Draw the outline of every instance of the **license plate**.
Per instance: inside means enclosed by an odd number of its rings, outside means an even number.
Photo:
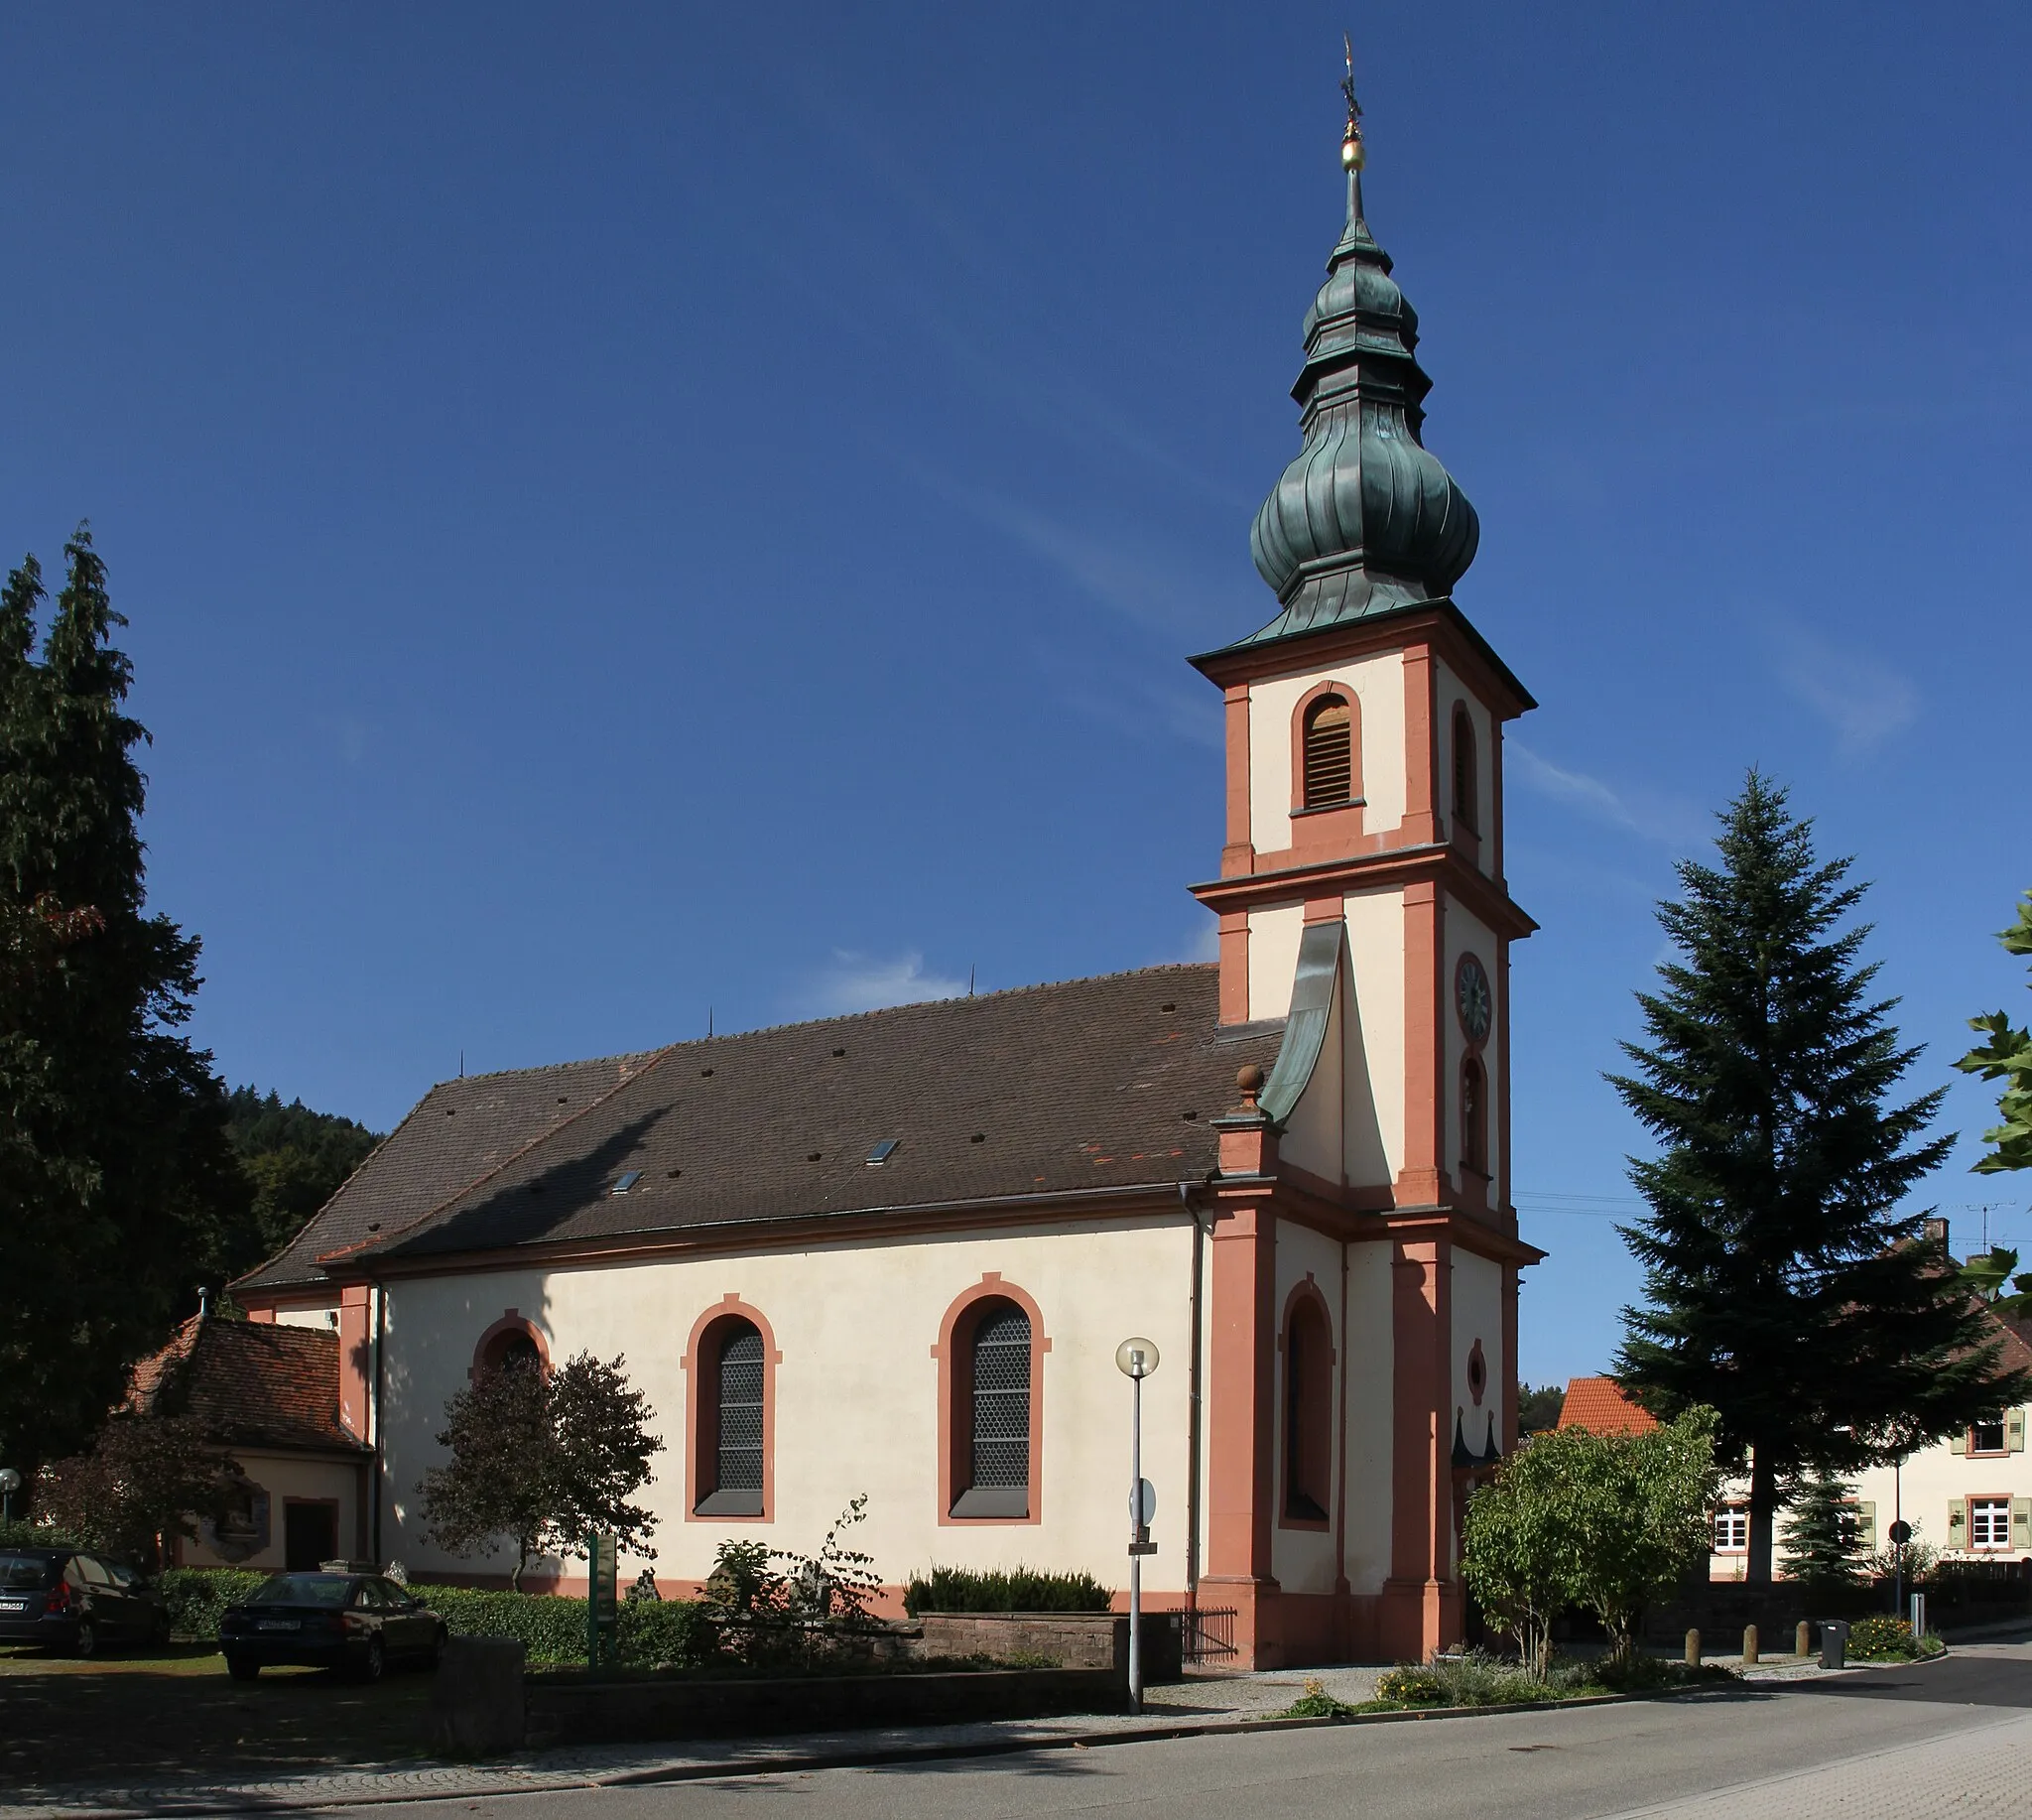
[[[297,1621],[285,1620],[264,1620],[257,1623],[257,1629],[264,1631],[293,1631],[299,1628]]]
[[[25,1614],[29,1609],[29,1603],[25,1601],[0,1601],[0,1613],[15,1614]]]

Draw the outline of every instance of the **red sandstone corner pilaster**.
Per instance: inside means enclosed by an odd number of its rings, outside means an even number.
[[[1407,647],[1404,653],[1406,765],[1407,781],[1406,809],[1399,839],[1405,846],[1430,844],[1440,841],[1440,820],[1434,803],[1439,768],[1435,709],[1437,679],[1432,649],[1423,645]]]
[[[1460,1592],[1452,1574],[1451,1361],[1451,1243],[1445,1236],[1397,1241],[1392,1262],[1392,1305],[1394,1334],[1391,1574],[1384,1584],[1380,1633],[1384,1652],[1397,1660],[1422,1661],[1435,1649],[1458,1638],[1461,1623]]]
[[[1213,1606],[1232,1604],[1237,1611],[1236,1639],[1243,1667],[1276,1666],[1283,1660],[1263,1608],[1274,1602],[1278,1586],[1272,1574],[1274,1396],[1272,1348],[1274,1336],[1275,1215],[1267,1205],[1246,1203],[1221,1208],[1212,1229],[1209,1271],[1207,1419],[1208,1497],[1207,1570],[1202,1580],[1202,1602]]]
[[[1399,1205],[1432,1206],[1445,1200],[1445,1105],[1441,1075],[1444,1050],[1443,1002],[1447,983],[1442,977],[1444,904],[1438,884],[1429,880],[1411,882],[1404,887],[1405,1044],[1405,1160],[1396,1182]]]

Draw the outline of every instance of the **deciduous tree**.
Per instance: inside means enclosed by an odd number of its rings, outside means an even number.
[[[39,1517],[87,1544],[153,1566],[162,1562],[168,1537],[196,1537],[199,1522],[223,1516],[244,1474],[236,1460],[206,1440],[203,1424],[195,1418],[122,1412],[106,1424],[88,1452],[42,1468],[36,1502]]]
[[[1647,1042],[1623,1045],[1634,1072],[1609,1079],[1659,1146],[1630,1169],[1650,1213],[1622,1234],[1645,1269],[1645,1304],[1627,1310],[1616,1374],[1653,1413],[1668,1417],[1699,1403],[1717,1410],[1720,1459],[1750,1476],[1749,1581],[1769,1583],[1778,1486],[1804,1469],[1847,1470],[1893,1458],[2032,1393],[2032,1382],[2000,1365],[2000,1339],[1905,1199],[1946,1158],[1952,1139],[1927,1135],[1943,1096],[1894,1097],[1919,1051],[1902,1046],[1889,1018],[1897,1000],[1872,997],[1876,968],[1859,960],[1869,928],[1849,922],[1865,887],[1848,879],[1850,860],[1819,861],[1809,825],[1790,816],[1785,792],[1754,772],[1721,819],[1717,864],[1680,863],[1683,898],[1658,908],[1677,957],[1659,967],[1660,989],[1639,995]]]

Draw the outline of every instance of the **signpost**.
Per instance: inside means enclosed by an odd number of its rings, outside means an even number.
[[[1140,1467],[1141,1402],[1142,1380],[1156,1369],[1160,1359],[1155,1343],[1139,1337],[1124,1341],[1115,1354],[1117,1365],[1133,1382],[1130,1504],[1130,1596],[1128,1663],[1129,1701],[1132,1713],[1142,1711],[1140,1559],[1157,1551],[1148,1533],[1156,1502],[1154,1488],[1142,1477]]]
[[[615,1535],[605,1532],[594,1532],[587,1537],[588,1583],[587,1614],[587,1661],[589,1671],[613,1664],[617,1657],[618,1602],[618,1549]]]

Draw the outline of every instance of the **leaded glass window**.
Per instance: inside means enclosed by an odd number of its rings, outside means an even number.
[[[741,1319],[726,1324],[718,1355],[716,1466],[716,1491],[761,1494],[764,1482],[764,1365],[762,1336],[753,1324]]]
[[[1025,1487],[1029,1479],[1030,1372],[1031,1328],[1028,1317],[1020,1308],[1005,1305],[979,1320],[973,1342],[972,1484],[977,1487]]]

